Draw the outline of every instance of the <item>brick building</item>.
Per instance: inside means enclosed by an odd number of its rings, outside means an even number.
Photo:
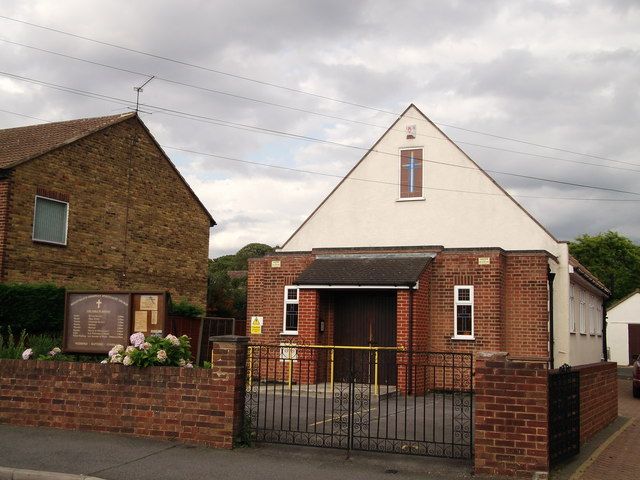
[[[209,231],[215,222],[135,112],[122,115],[76,120],[0,130],[0,282],[52,282],[58,285],[81,289],[169,290],[177,298],[185,298],[201,307],[205,305]]]
[[[603,284],[569,255],[567,243],[559,241],[552,235],[412,104],[374,145],[276,253],[249,262],[247,316],[262,318],[262,333],[252,335],[254,343],[294,343],[298,344],[404,346],[417,350],[451,352],[502,351],[512,355],[547,359],[552,367],[566,363],[577,365],[600,361],[604,353],[602,304],[608,293]]]

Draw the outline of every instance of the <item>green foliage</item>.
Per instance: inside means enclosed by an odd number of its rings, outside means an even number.
[[[191,304],[185,297],[176,303],[171,302],[170,307],[170,315],[177,315],[187,317],[198,317],[203,315],[204,311],[201,307]]]
[[[22,358],[21,356],[25,349],[26,331],[22,330],[20,336],[16,339],[13,334],[11,327],[8,327],[5,342],[4,333],[0,328],[0,358],[7,359],[18,359]]]
[[[246,304],[247,282],[246,277],[234,278],[229,277],[229,271],[247,271],[249,259],[261,257],[268,253],[273,252],[273,247],[259,243],[251,243],[241,248],[235,255],[226,255],[209,261],[209,280],[207,306],[208,313],[216,316],[242,318],[246,317]]]
[[[189,338],[185,335],[178,338],[170,334],[165,337],[161,337],[152,335],[145,338],[142,333],[137,333],[131,336],[132,345],[125,348],[123,345],[115,345],[109,353],[109,357],[101,362],[104,363],[121,363],[127,366],[149,367],[150,366],[172,366],[191,367],[193,366],[190,362],[191,355]]]
[[[609,302],[622,298],[640,286],[640,246],[635,244],[628,238],[616,232],[610,231],[594,236],[584,234],[569,244],[570,253],[604,283],[613,293],[612,297]]]
[[[49,284],[0,284],[0,326],[10,327],[15,331],[25,330],[31,334],[46,334],[61,335],[63,324],[65,289]]]

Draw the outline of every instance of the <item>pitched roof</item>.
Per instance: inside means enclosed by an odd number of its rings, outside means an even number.
[[[420,275],[432,259],[434,255],[424,254],[370,254],[366,255],[334,255],[316,258],[295,280],[294,285],[363,286],[412,286],[417,282]]]
[[[591,272],[574,257],[571,255],[569,255],[569,265],[573,267],[575,272],[597,288],[606,294],[607,298],[611,295],[611,291]]]
[[[194,198],[205,212],[212,226],[217,224],[211,215],[148,129],[134,111],[123,114],[100,117],[80,119],[27,126],[0,130],[0,170],[13,168],[23,163],[38,157],[58,148],[75,142],[89,135],[132,118],[136,118]]]
[[[135,116],[134,112],[124,114],[93,118],[89,118],[20,127],[0,130],[0,169],[10,168],[44,154],[57,148],[74,142],[90,134]]]

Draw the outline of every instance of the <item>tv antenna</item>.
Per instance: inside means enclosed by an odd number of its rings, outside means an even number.
[[[136,91],[136,105],[135,112],[137,113],[139,110],[139,101],[140,93],[143,92],[143,88],[155,78],[155,76],[151,76],[151,77],[138,87],[133,87],[134,91]]]

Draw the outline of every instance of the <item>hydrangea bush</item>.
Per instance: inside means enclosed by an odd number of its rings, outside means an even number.
[[[179,337],[169,334],[165,337],[153,336],[145,337],[143,333],[137,332],[130,336],[130,341],[131,345],[125,347],[124,345],[116,345],[108,352],[108,358],[104,359],[101,363],[120,363],[126,366],[136,366],[140,367],[157,366],[177,366],[181,367],[192,368],[190,346],[189,338],[185,335]]]

